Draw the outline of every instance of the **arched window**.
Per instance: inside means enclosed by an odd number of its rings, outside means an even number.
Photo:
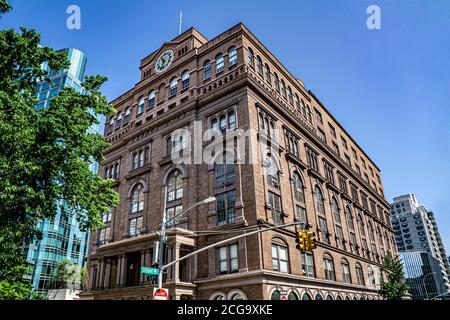
[[[337,279],[335,278],[334,265],[333,260],[331,256],[327,254],[324,254],[323,259],[324,270],[325,276],[326,279],[329,280],[335,281]]]
[[[326,298],[326,300],[334,300],[332,295],[330,294],[328,294]]]
[[[144,189],[142,185],[143,184],[137,184],[133,189],[131,199],[131,213],[134,214],[139,212],[143,210],[144,208]]]
[[[236,127],[236,117],[235,112],[236,111],[232,110],[228,112],[228,128],[231,129],[235,129]]]
[[[288,294],[288,300],[298,300],[298,298],[296,294],[292,291]]]
[[[211,78],[211,64],[210,60],[208,60],[204,63],[203,68],[204,80],[207,80]]]
[[[218,120],[217,118],[213,118],[211,121],[211,129],[214,131],[218,130]]]
[[[244,296],[242,296],[244,295],[240,293],[236,293],[232,295],[230,300],[246,300]]]
[[[137,152],[134,152],[132,156],[132,169],[135,169],[139,167],[139,156]]]
[[[177,215],[182,212],[183,208],[181,201],[183,197],[183,182],[180,170],[176,169],[168,176],[167,183],[166,213],[167,221],[171,220]],[[169,226],[175,226],[178,222],[178,218],[169,223]]]
[[[289,103],[292,104],[293,104],[293,95],[292,90],[290,86],[288,86],[288,95]]]
[[[285,98],[287,97],[286,86],[286,85],[283,79],[282,78],[281,83],[282,96]]]
[[[148,108],[153,108],[155,104],[155,101],[156,95],[154,90],[153,90],[149,93],[148,98]]]
[[[270,300],[280,300],[281,296],[279,291],[277,290],[275,290],[272,294]]]
[[[249,65],[254,66],[254,54],[252,49],[250,47],[248,50],[248,64],[251,64]]]
[[[301,221],[307,222],[306,210],[305,208],[304,185],[302,180],[300,176],[296,171],[293,175],[293,181],[294,197],[296,208],[296,217]]]
[[[300,101],[299,97],[297,93],[295,93],[295,104],[298,111],[299,112],[301,112]]]
[[[314,192],[314,196],[316,208],[318,214],[325,215],[324,202],[322,192],[318,186],[316,186]]]
[[[319,293],[317,294],[316,295],[315,300],[323,300],[323,298]]]
[[[232,66],[236,64],[237,62],[237,51],[235,47],[231,47],[228,51],[228,62],[229,66]]]
[[[119,175],[119,165],[117,162],[114,166],[114,172],[113,177],[116,179],[118,179]]]
[[[311,111],[309,105],[306,106],[307,118],[309,122],[312,122],[312,116]]]
[[[262,61],[260,56],[257,56],[256,61],[256,67],[259,74],[262,75],[263,73],[262,65]]]
[[[169,96],[172,97],[176,95],[177,93],[177,82],[178,82],[176,77],[175,77],[171,79],[169,87]]]
[[[182,84],[182,89],[185,90],[183,89],[189,88],[190,82],[190,72],[187,70],[183,72],[181,76]]]
[[[145,100],[144,97],[141,97],[140,99],[139,97],[137,112],[138,115],[143,113],[144,109]]]
[[[216,64],[216,73],[219,73],[223,71],[224,69],[224,60],[223,55],[224,54],[220,53],[216,56],[215,60]]]
[[[352,213],[350,207],[347,205],[345,209],[345,214],[349,230],[353,231],[354,230],[354,226]]]
[[[300,103],[301,110],[304,117],[307,118],[307,114],[306,107],[303,100],[301,100]]]
[[[274,80],[275,88],[279,93],[280,91],[280,83],[279,78],[277,74],[278,73],[274,73]]]
[[[108,130],[108,134],[111,134],[113,132],[114,126],[114,118],[111,118],[109,122]]]
[[[116,128],[120,128],[122,124],[122,112],[119,112],[118,117],[117,115]]]
[[[222,114],[219,119],[219,121],[220,129],[222,133],[225,133],[227,129],[227,118],[226,114]]]
[[[341,267],[343,278],[344,283],[352,284],[351,283],[351,277],[349,264],[347,260],[343,259],[341,262]]]
[[[144,165],[145,161],[145,155],[144,150],[140,150],[142,151],[139,151],[139,167],[142,167]]]
[[[338,204],[338,203],[335,197],[333,197],[331,201],[331,206],[335,224],[336,241],[338,248],[343,249],[344,249],[343,240],[343,230],[341,224],[340,210]]]
[[[220,293],[216,293],[211,296],[209,300],[226,300],[226,295],[224,293],[218,292]]]
[[[128,124],[129,120],[130,120],[131,108],[129,107],[128,106],[125,110],[124,124]]]
[[[310,295],[310,294],[305,292],[303,295],[302,300],[312,300],[311,296]]]
[[[271,71],[269,66],[266,62],[265,67],[265,77],[267,82],[271,83]]]
[[[288,248],[286,244],[280,239],[275,239],[272,243],[272,260],[273,270],[285,273],[289,273],[289,257]]]
[[[339,206],[337,201],[335,197],[333,197],[331,206],[333,215],[335,222],[336,223],[341,224],[341,219],[339,210]]]
[[[374,231],[374,229],[371,221],[369,219],[368,223],[368,227],[369,237],[372,242],[375,242]]]
[[[364,276],[363,270],[361,265],[358,263],[356,263],[355,268],[357,280],[357,284],[360,285],[364,286],[365,285]]]
[[[183,195],[183,190],[182,179],[180,170],[175,170],[169,175],[168,179],[167,190],[167,201],[170,202],[182,199]]]
[[[372,288],[376,288],[376,286],[375,275],[373,270],[369,265],[368,270],[368,276],[369,286]]]

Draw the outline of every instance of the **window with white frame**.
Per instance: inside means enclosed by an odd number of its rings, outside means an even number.
[[[232,66],[236,64],[237,62],[237,51],[235,47],[231,47],[228,52],[228,62],[229,66]]]
[[[176,77],[175,77],[171,79],[169,87],[169,97],[173,97],[176,96],[177,92],[177,85],[178,81],[177,81]]]
[[[221,247],[218,249],[219,257],[219,273],[222,274],[237,272],[238,270],[238,248],[237,244],[232,244],[232,245]]]
[[[142,233],[143,225],[143,216],[135,218],[129,220],[129,233],[130,237],[134,237],[138,236]]]
[[[328,281],[329,280],[335,281],[335,276],[333,260],[328,254],[325,254],[323,260],[325,277]]]
[[[315,277],[314,258],[312,253],[307,253],[305,252],[301,254],[302,272],[304,276],[311,277]]]
[[[189,88],[190,82],[190,74],[188,70],[187,70],[183,72],[181,77],[182,83],[182,90]]]
[[[210,60],[208,60],[204,63],[203,68],[204,81],[205,80],[207,80],[211,78],[211,64]]]
[[[133,189],[131,196],[131,213],[134,214],[139,213],[137,212],[143,211],[144,207],[144,188],[141,184],[137,184]]]
[[[278,243],[279,242],[273,242],[272,245],[272,262],[273,270],[285,273],[289,273],[289,262],[288,249],[286,245]]]
[[[139,98],[137,112],[138,116],[139,115],[143,113],[144,109],[145,100],[144,97],[140,97],[142,98]]]
[[[153,90],[149,93],[148,98],[148,108],[150,109],[154,107],[155,105],[156,94],[154,90]]]
[[[224,60],[223,55],[224,54],[220,53],[216,56],[215,60],[216,64],[216,73],[219,73],[223,71],[224,69]]]

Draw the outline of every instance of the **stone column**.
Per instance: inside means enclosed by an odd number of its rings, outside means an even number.
[[[178,260],[180,256],[180,250],[181,244],[177,243],[174,246],[173,259],[172,261]],[[174,266],[174,274],[173,274],[175,283],[180,281],[179,271],[180,269],[180,264],[178,263],[177,262]]]
[[[105,271],[103,286],[105,289],[109,289],[110,285],[111,269],[111,261],[109,258],[106,262]]]
[[[98,280],[98,285],[99,289],[103,289],[104,287],[104,275],[105,263],[105,259],[103,258],[101,258],[99,266],[99,272],[98,270],[99,275]]]
[[[117,287],[120,288],[125,286],[126,284],[126,261],[125,254],[121,254],[118,258],[117,277]]]

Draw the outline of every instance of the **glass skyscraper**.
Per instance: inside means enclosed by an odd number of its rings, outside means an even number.
[[[58,203],[58,210],[54,219],[41,221],[37,227],[42,233],[42,240],[27,245],[26,252],[27,261],[32,267],[32,272],[28,279],[33,284],[33,288],[37,291],[45,294],[52,285],[57,269],[59,263],[63,260],[67,259],[71,260],[73,264],[84,267],[88,249],[89,232],[81,232],[77,219],[71,210],[62,210],[64,203]],[[36,94],[39,101],[36,108],[44,108],[48,107],[52,99],[65,87],[73,87],[77,92],[84,93],[80,83],[84,80],[87,59],[84,53],[76,49],[61,49],[66,52],[71,65],[68,69],[56,71],[50,69],[46,63],[42,66],[48,73],[50,81],[45,81],[38,84],[36,88]],[[95,163],[91,165],[91,170],[97,174],[99,165]],[[91,130],[99,132],[99,125],[91,127]]]

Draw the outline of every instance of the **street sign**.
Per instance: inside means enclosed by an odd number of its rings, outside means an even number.
[[[141,266],[141,272],[142,274],[153,275],[158,275],[159,273],[159,269],[155,268],[152,268]]]
[[[154,288],[153,299],[154,300],[168,300],[168,290],[166,289],[160,288],[162,289]]]
[[[280,292],[280,300],[288,300],[288,296],[287,291],[283,290]]]

